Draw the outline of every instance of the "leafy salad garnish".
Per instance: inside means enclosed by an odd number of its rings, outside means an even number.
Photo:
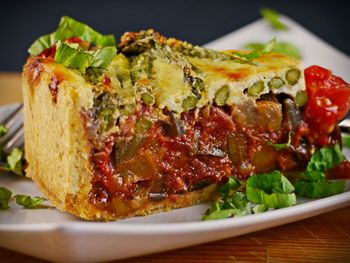
[[[9,201],[12,196],[12,192],[6,188],[0,186],[0,209],[5,210],[3,209],[8,209],[9,207],[8,202],[9,204]]]
[[[97,46],[102,47],[111,46],[115,46],[116,42],[113,35],[103,35],[99,33],[87,25],[77,21],[67,16],[63,16],[60,21],[58,29],[54,32],[50,34],[45,35],[37,39],[31,46],[28,51],[32,56],[36,56],[46,49],[51,47],[59,41],[63,41],[72,37],[78,37],[85,41]]]
[[[219,199],[211,205],[203,217],[203,220],[212,220],[263,212],[271,209],[275,209],[292,206],[297,204],[296,195],[311,198],[320,198],[338,194],[344,191],[345,185],[345,180],[329,181],[326,180],[325,172],[339,164],[345,159],[338,144],[322,148],[314,153],[309,162],[305,171],[301,173],[301,177],[292,184],[281,172],[276,170],[269,173],[257,174],[253,175],[246,181],[245,192],[237,191],[240,186],[240,182],[231,176],[228,182],[218,187]]]
[[[218,190],[220,195],[220,199],[210,206],[203,218],[203,220],[209,220],[226,218],[234,216],[240,216],[255,213],[263,212],[271,208],[278,208],[290,206],[296,204],[296,199],[293,186],[279,171],[274,171],[267,174],[255,174],[249,178],[246,184],[246,192],[236,191],[240,184],[238,180],[232,177],[229,178],[228,182],[220,186]]]
[[[15,199],[17,204],[24,207],[26,209],[30,209],[43,208],[42,203],[46,201],[47,201],[47,199],[42,197],[33,197],[26,195],[20,194],[18,194],[14,196]],[[9,209],[9,203],[12,197],[12,193],[9,189],[0,186],[0,210],[4,210]]]
[[[345,147],[349,149],[350,149],[350,136],[346,135],[343,135],[342,138],[343,147]]]
[[[8,130],[4,125],[0,124],[0,138],[6,135],[8,131]]]
[[[322,148],[314,153],[311,158],[304,173],[302,179],[297,179],[295,183],[296,193],[302,196],[309,198],[318,198],[325,197],[333,195],[338,194],[344,191],[345,185],[345,180],[340,180],[332,182],[326,180],[325,171],[330,169],[341,163],[345,159],[338,144]]]
[[[17,195],[15,195],[16,202],[17,204],[22,206],[27,209],[32,209],[39,208],[43,202],[47,201],[47,199],[46,198],[35,196],[37,197],[31,197],[27,195],[23,195],[19,194]]]
[[[236,55],[241,58],[243,58],[249,60],[258,58],[265,54],[269,53],[274,49],[276,42],[276,38],[273,38],[265,44],[260,47],[262,48],[256,49],[246,54],[243,54],[235,52],[234,55]]]
[[[279,30],[288,30],[288,27],[284,23],[280,21],[280,15],[277,11],[270,8],[262,8],[260,11],[260,12],[262,16],[274,29]]]
[[[21,149],[17,148],[13,148],[10,153],[6,158],[6,162],[4,165],[0,166],[0,171],[4,171],[11,172],[17,175],[23,176],[23,169],[22,165],[23,161],[23,152]]]
[[[293,185],[289,182],[287,178],[282,175],[282,173],[276,170],[270,173],[262,174],[257,174],[252,176],[247,180],[246,189],[246,193],[248,200],[256,204],[261,204],[269,208],[279,208],[291,206],[296,204],[296,197],[294,193],[294,189]]]
[[[302,55],[299,49],[293,44],[288,42],[276,41],[276,42],[272,50],[270,51],[287,55],[288,56],[293,57],[297,59],[302,59]],[[244,48],[251,50],[262,50],[264,47],[264,43],[258,42],[252,42],[245,44]]]
[[[104,47],[95,51],[86,51],[80,48],[78,44],[69,44],[59,41],[58,40],[57,47],[55,57],[55,61],[69,68],[75,68],[79,70],[83,74],[85,73],[87,68],[92,68],[107,69],[116,53],[116,48],[111,46],[109,47]]]
[[[113,35],[102,35],[90,27],[69,17],[65,16],[61,20],[58,29],[52,33],[41,37],[34,42],[28,51],[32,56],[36,56],[42,53],[46,49],[56,45],[55,61],[65,66],[65,67],[79,70],[82,75],[86,73],[90,80],[95,84],[101,80],[101,77],[112,61],[117,51],[115,45],[116,43]],[[91,50],[82,47],[77,43],[66,43],[63,41],[73,37],[77,37],[93,46]]]

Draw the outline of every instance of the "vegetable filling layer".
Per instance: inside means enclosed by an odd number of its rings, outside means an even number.
[[[236,106],[207,106],[200,109],[184,112],[178,116],[171,112],[164,111],[162,118],[156,116],[152,107],[139,104],[134,113],[127,118],[118,132],[102,138],[97,135],[94,112],[88,111],[81,113],[85,120],[94,150],[92,159],[95,169],[95,175],[92,183],[93,188],[90,194],[90,203],[106,203],[116,196],[128,199],[140,198],[145,200],[158,201],[176,195],[200,189],[211,184],[224,181],[233,176],[240,179],[244,179],[255,173],[269,172],[276,169],[287,172],[303,170],[310,156],[313,146],[307,145],[301,137],[303,130],[303,123],[297,106],[290,99],[268,94],[255,103],[251,102]]]

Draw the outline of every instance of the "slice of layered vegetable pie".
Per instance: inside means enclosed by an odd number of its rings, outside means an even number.
[[[270,41],[262,50],[248,52],[235,50],[217,51],[204,48],[172,38],[166,38],[153,30],[125,33],[117,45],[112,35],[102,35],[89,27],[68,17],[63,17],[57,30],[36,40],[29,49],[30,56],[23,70],[23,88],[25,111],[25,152],[28,163],[27,173],[56,207],[88,220],[111,220],[187,206],[215,199],[217,186],[233,177],[243,183],[254,174],[267,173],[277,170],[286,175],[304,171],[313,154],[324,147],[336,145],[341,141],[337,122],[344,117],[349,108],[349,85],[326,70],[316,66],[304,70],[300,62],[285,55],[271,52],[275,40]]]

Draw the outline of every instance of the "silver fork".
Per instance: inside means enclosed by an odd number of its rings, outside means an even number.
[[[23,122],[20,123],[19,127],[18,127],[13,131],[11,131],[15,124],[20,120],[23,115],[23,104],[20,104],[16,109],[2,124],[7,128],[8,132],[4,137],[0,139],[0,144],[2,148],[5,153],[9,153],[12,148],[16,145],[20,146],[18,147],[23,147],[24,142],[23,141],[24,128],[23,127]]]

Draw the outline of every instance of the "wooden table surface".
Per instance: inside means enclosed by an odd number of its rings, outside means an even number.
[[[350,205],[348,207],[317,216],[309,219],[237,237],[201,245],[150,255],[125,260],[120,262],[202,262],[206,263],[211,262],[345,262],[350,262]],[[0,105],[10,103],[21,101],[21,93],[20,89],[21,83],[20,75],[16,73],[0,73]],[[4,249],[0,247],[0,262],[44,262],[37,259]]]

